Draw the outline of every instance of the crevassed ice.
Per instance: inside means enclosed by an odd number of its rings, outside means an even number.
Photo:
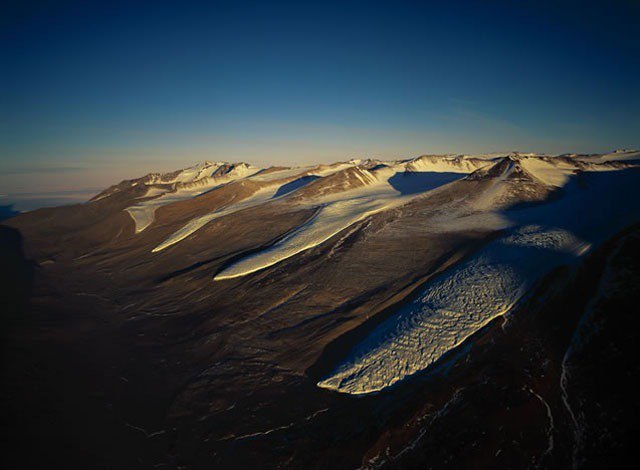
[[[582,253],[588,245],[565,230],[526,226],[489,245],[468,261],[448,271],[425,287],[416,299],[399,309],[397,313],[376,327],[370,335],[357,345],[334,371],[317,384],[321,387],[351,394],[365,394],[379,391],[428,367],[495,318],[508,312],[539,276],[554,267]]]
[[[504,237],[501,241],[502,244],[559,251],[569,251],[579,255],[583,254],[591,245],[587,242],[581,240],[565,229],[553,228],[545,229],[538,225],[527,225]]]

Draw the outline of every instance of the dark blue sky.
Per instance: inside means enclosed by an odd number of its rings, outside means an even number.
[[[20,1],[2,14],[2,114],[0,170],[22,171],[46,167],[79,167],[92,164],[140,167],[176,166],[201,159],[248,160],[260,164],[335,160],[359,156],[406,157],[419,153],[512,150],[597,152],[617,147],[640,147],[640,9],[638,2],[291,2],[54,2]]]

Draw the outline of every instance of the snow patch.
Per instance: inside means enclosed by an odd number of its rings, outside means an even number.
[[[246,165],[239,165],[228,173],[220,177],[212,176],[207,176],[201,177],[205,172],[209,172],[212,168],[208,167],[194,169],[187,173],[189,178],[197,176],[202,178],[196,179],[192,179],[188,182],[177,185],[173,192],[165,193],[154,199],[143,201],[125,209],[130,215],[135,223],[135,232],[140,233],[153,223],[155,216],[155,211],[160,207],[194,197],[236,180],[244,178],[258,172],[259,168]]]
[[[497,317],[505,314],[513,307],[537,278],[546,271],[579,255],[586,244],[565,230],[526,226],[486,246],[471,259],[447,272],[424,287],[416,299],[400,308],[397,314],[381,323],[367,338],[357,345],[344,361],[328,376],[317,384],[321,387],[351,394],[368,394],[382,390],[428,367]]]
[[[386,166],[375,171],[370,171],[363,169],[356,173],[364,185],[351,190],[325,194],[316,200],[306,201],[298,206],[310,208],[320,207],[314,218],[296,229],[286,237],[266,249],[243,258],[217,274],[213,279],[217,281],[239,277],[264,269],[323,243],[352,225],[376,213],[394,208],[406,203],[423,193],[415,190],[415,180],[419,178],[422,189],[432,189],[453,180],[455,178],[443,179],[441,175],[434,174],[430,185],[426,173],[402,172],[403,178],[391,184],[392,178],[397,175],[399,169],[405,170],[403,166],[390,167]]]
[[[159,252],[181,241],[197,231],[213,220],[226,216],[239,211],[260,205],[272,199],[279,189],[281,185],[277,185],[264,188],[258,191],[251,196],[237,203],[229,205],[221,209],[191,220],[183,227],[174,233],[159,245],[152,250],[152,252]]]

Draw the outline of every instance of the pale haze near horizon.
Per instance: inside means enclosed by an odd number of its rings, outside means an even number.
[[[0,130],[0,195],[0,206],[19,196],[35,206],[38,195],[55,200],[78,201],[112,184],[152,172],[172,171],[203,161],[244,161],[261,167],[303,165],[360,158],[403,159],[430,153],[482,153],[516,151],[548,153],[598,153],[640,146],[640,91],[638,85],[640,42],[634,28],[638,7],[626,2],[535,2],[519,5],[501,1],[451,5],[354,2],[321,3],[273,2],[268,4],[218,1],[207,5],[196,2],[138,4],[72,2],[11,5],[0,34],[3,40]]]
[[[344,137],[331,143],[331,134],[322,140],[311,141],[303,139],[299,141],[255,140],[246,139],[221,146],[211,145],[211,149],[183,147],[159,149],[117,150],[94,149],[86,151],[88,155],[100,155],[92,158],[56,158],[21,167],[3,164],[0,168],[0,206],[12,203],[17,211],[31,210],[35,208],[86,201],[103,189],[122,180],[140,177],[153,172],[167,172],[191,166],[204,161],[246,162],[264,168],[271,166],[299,166],[348,160],[353,158],[406,159],[425,154],[467,154],[518,151],[557,154],[573,152],[586,153],[599,153],[611,151],[622,146],[596,147],[550,143],[534,146],[535,139],[524,139],[516,134],[516,138],[497,144],[466,142],[460,138],[452,138],[449,144],[436,136],[422,139],[418,136],[407,133],[396,136],[385,136],[387,142],[377,142],[381,136],[365,131],[355,131],[353,142],[345,139],[346,130],[334,132]],[[359,133],[368,135],[357,140]]]

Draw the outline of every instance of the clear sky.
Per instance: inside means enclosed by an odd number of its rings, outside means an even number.
[[[6,7],[1,16],[0,133],[0,193],[94,188],[154,170],[169,170],[204,160],[247,161],[261,165],[336,161],[355,157],[406,158],[423,153],[504,151],[597,152],[622,147],[640,148],[640,1],[422,2],[246,2],[20,1]]]

